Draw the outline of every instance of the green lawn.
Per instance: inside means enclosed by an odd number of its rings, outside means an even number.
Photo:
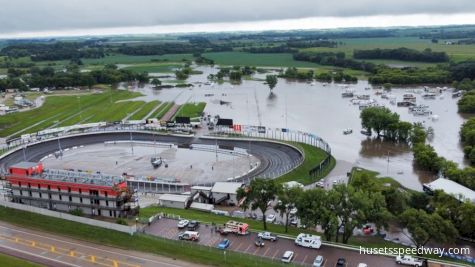
[[[313,63],[301,61],[297,61],[293,59],[291,53],[283,53],[255,54],[244,52],[213,52],[202,54],[207,58],[214,60],[215,63],[219,65],[238,65],[242,66],[246,65],[251,66],[283,67],[296,67],[315,68],[320,66],[320,65]]]
[[[105,90],[101,93],[95,94],[86,94],[79,96],[48,96],[41,107],[29,111],[12,113],[0,117],[0,136],[5,137],[37,123],[42,122],[38,125],[20,134],[35,132],[46,128],[58,123],[62,126],[71,125],[92,116],[89,121],[101,121],[98,118],[109,121],[113,121],[120,117],[120,120],[127,115],[128,109],[127,104],[119,103],[114,103],[117,101],[137,97],[141,94],[122,90]],[[119,105],[123,110],[117,108]]]
[[[170,109],[174,104],[174,102],[165,102],[149,117],[151,118],[155,118],[160,119]]]
[[[142,106],[142,108],[128,119],[132,120],[141,120],[153,110],[156,106],[160,104],[160,101],[156,100],[157,101],[153,101],[149,102]]]
[[[44,265],[41,265],[34,263],[21,259],[7,255],[3,254],[0,254],[0,266],[9,267],[39,267]]]
[[[282,176],[277,178],[276,181],[281,182],[296,181],[305,185],[310,184],[319,180],[327,175],[334,167],[336,163],[335,159],[331,156],[331,162],[327,166],[322,173],[322,175],[314,177],[309,175],[309,171],[319,164],[326,157],[326,153],[322,150],[310,145],[301,143],[292,142],[290,143],[304,152],[304,162],[298,167],[292,171]]]
[[[181,106],[179,110],[177,112],[174,117],[180,116],[185,117],[195,118],[200,117],[202,113],[206,106],[206,102],[200,102],[198,103],[187,103]]]
[[[46,216],[8,208],[0,207],[0,220],[19,226],[38,230],[39,231],[57,234],[94,243],[116,247],[129,250],[133,250],[156,254],[200,264],[215,266],[241,266],[245,267],[258,266],[268,267],[275,266],[283,266],[279,262],[246,254],[230,251],[228,250],[224,259],[222,251],[215,248],[207,247],[190,242],[184,241],[172,240],[140,234],[133,236],[128,234],[102,228]]]

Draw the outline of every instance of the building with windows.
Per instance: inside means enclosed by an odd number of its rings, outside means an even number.
[[[138,206],[134,192],[129,191],[127,185],[126,180],[120,176],[114,176],[98,173],[83,172],[85,171],[44,169],[42,163],[26,162],[21,162],[10,167],[9,172],[6,176],[7,184],[11,201],[28,205],[65,212],[80,210],[85,216],[126,217],[129,215],[134,215],[138,210]]]

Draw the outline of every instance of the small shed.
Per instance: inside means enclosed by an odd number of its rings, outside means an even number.
[[[237,195],[237,190],[243,186],[243,184],[242,183],[230,182],[216,182],[212,188],[211,191],[213,203],[217,204],[221,204],[222,203],[228,205],[236,205],[238,204]]]
[[[159,205],[166,207],[174,208],[178,208],[185,209],[188,202],[190,198],[190,195],[184,195],[168,194],[164,194],[159,197]]]

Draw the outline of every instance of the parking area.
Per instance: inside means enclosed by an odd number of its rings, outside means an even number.
[[[254,243],[258,233],[252,233],[245,236],[237,236],[233,234],[229,234],[225,237],[216,232],[213,226],[202,224],[197,231],[200,233],[200,239],[197,243],[202,245],[216,247],[219,242],[225,238],[229,239],[231,243],[228,249],[253,255],[275,259],[280,259],[286,250],[290,250],[294,252],[294,256],[293,263],[307,266],[311,266],[317,255],[321,255],[325,258],[324,266],[335,266],[337,259],[342,257],[346,259],[348,267],[355,267],[360,263],[365,263],[369,266],[383,266],[387,267],[398,266],[392,257],[361,255],[358,251],[354,251],[333,247],[323,245],[319,250],[301,247],[294,244],[294,240],[279,238],[276,242],[264,241],[264,247],[256,247]],[[171,239],[178,239],[178,234],[186,230],[178,229],[177,224],[177,220],[162,218],[144,229],[146,233]]]

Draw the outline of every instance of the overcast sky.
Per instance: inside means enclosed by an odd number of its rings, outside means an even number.
[[[73,35],[170,32],[219,31],[248,30],[332,28],[339,27],[368,26],[372,27],[461,24],[475,24],[475,1],[469,0],[341,0],[241,0],[234,1],[226,0],[0,0],[0,37],[22,37],[56,35]]]

